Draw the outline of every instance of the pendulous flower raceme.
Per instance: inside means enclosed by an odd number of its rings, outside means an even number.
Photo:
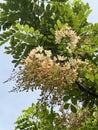
[[[43,47],[39,46],[38,47],[34,49],[30,52],[28,56],[24,61],[24,66],[21,74],[19,78],[18,79],[19,82],[18,83],[20,82],[21,87],[22,86],[27,90],[31,88],[32,90],[36,89],[40,89],[43,95],[46,97],[48,97],[43,94],[50,93],[51,95],[51,103],[55,104],[59,102],[63,94],[65,89],[68,87],[72,86],[75,82],[78,77],[78,73],[80,66],[84,64],[84,62],[79,59],[75,59],[71,58],[68,59],[62,56],[58,55],[55,57],[52,56],[52,52],[49,50],[44,50]],[[61,63],[60,62],[60,61],[64,61],[63,64]]]
[[[72,87],[76,80],[80,80],[78,74],[79,76],[80,71],[84,71],[80,68],[86,65],[86,62],[76,57],[65,57],[61,55],[59,55],[53,56],[52,51],[50,50],[46,50],[41,46],[39,46],[30,51],[30,52],[27,57],[24,61],[24,66],[23,64],[21,72],[17,77],[17,87],[24,90],[28,90],[31,89],[32,91],[36,89],[40,89],[41,91],[41,95],[43,100],[48,101],[46,100],[50,101],[51,104],[60,104],[60,103],[62,100],[65,89]],[[78,42],[79,38],[80,39],[71,28],[72,27],[65,27],[67,28],[62,28],[61,30],[56,32],[55,35],[56,40],[56,44],[62,44],[62,38],[64,38],[63,41],[64,45],[66,42],[66,47],[68,47],[69,51],[72,52],[73,50],[73,46],[75,47]],[[68,39],[69,38],[71,39]]]
[[[55,42],[56,44],[60,44],[63,43],[66,47],[69,53],[72,53],[74,50],[76,46],[80,39],[80,37],[76,35],[76,34],[72,29],[71,27],[65,26],[60,29],[61,30],[56,31],[55,36]]]

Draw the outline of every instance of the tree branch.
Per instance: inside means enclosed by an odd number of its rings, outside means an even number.
[[[79,89],[84,92],[88,94],[90,95],[88,96],[91,96],[95,98],[98,98],[98,95],[95,93],[91,91],[87,88],[83,86],[83,85],[76,81],[75,82],[78,86]]]

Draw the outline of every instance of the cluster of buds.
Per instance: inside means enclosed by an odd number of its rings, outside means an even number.
[[[72,29],[71,27],[66,26],[60,29],[61,30],[56,31],[55,36],[55,42],[56,44],[60,44],[63,43],[66,47],[66,49],[70,52],[68,53],[72,53],[74,50],[76,46],[79,41],[80,37],[76,35],[76,34]]]
[[[38,47],[32,50],[31,51],[27,57],[24,61],[24,67],[20,77],[18,80],[20,83],[22,87],[23,85],[26,90],[30,89],[34,90],[35,89],[40,89],[43,95],[47,93],[49,94],[48,96],[52,95],[51,96],[51,103],[55,104],[59,102],[57,101],[61,102],[61,100],[63,97],[64,90],[73,85],[78,77],[78,71],[80,67],[78,67],[84,64],[84,62],[79,59],[67,58],[66,58],[63,56],[58,55],[54,57],[52,54],[53,53],[49,50],[44,50],[43,47],[39,46]],[[63,60],[63,65],[62,63]],[[47,99],[47,96],[46,97]]]

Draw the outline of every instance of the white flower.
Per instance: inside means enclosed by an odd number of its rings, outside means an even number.
[[[43,68],[48,68],[48,64],[46,60],[45,60],[41,63],[42,67]]]
[[[36,51],[41,53],[44,49],[43,48],[42,46],[38,46],[36,49]]]
[[[78,65],[84,64],[87,63],[83,61],[79,59],[78,58],[76,62]]]
[[[49,66],[53,66],[54,64],[53,60],[50,59],[48,64]]]
[[[80,38],[80,37],[76,35],[75,31],[73,31],[71,27],[63,27],[63,28],[55,32],[55,40],[56,44],[60,44],[60,43],[63,37],[64,39],[65,37],[65,42],[67,40],[66,37],[70,38],[71,40],[71,44],[76,45],[78,42]]]
[[[36,53],[36,58],[40,59],[38,60],[43,60],[44,59],[44,55],[39,53],[37,55]]]
[[[63,69],[68,70],[70,70],[71,67],[69,62],[66,62],[64,66],[63,65]]]
[[[30,51],[29,56],[33,58],[33,57],[36,53],[37,52],[36,49],[34,49]]]
[[[57,61],[57,59],[54,55],[53,60],[56,61]]]
[[[58,60],[60,61],[64,61],[66,58],[63,56],[57,55]]]
[[[25,63],[26,65],[33,62],[32,61],[30,58],[29,59],[28,57],[25,61]]]
[[[51,50],[45,50],[45,55],[46,53],[47,57],[50,57],[52,55]]]
[[[72,51],[70,47],[68,45],[66,48],[70,54],[71,52],[72,54]]]
[[[59,44],[61,41],[62,37],[66,36],[65,35],[63,31],[61,29],[60,31],[56,31],[55,34],[55,40],[56,44]]]

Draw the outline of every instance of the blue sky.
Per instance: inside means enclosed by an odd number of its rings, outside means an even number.
[[[27,108],[33,103],[31,102],[35,102],[37,97],[38,97],[38,93],[37,92],[33,93],[32,92],[24,93],[26,92],[18,93],[10,93],[7,91],[11,90],[12,87],[14,83],[10,82],[5,84],[3,84],[3,80],[4,82],[9,77],[11,73],[13,68],[13,64],[11,63],[12,57],[9,55],[7,55],[3,53],[4,51],[4,46],[0,47],[0,105],[1,103],[0,108],[0,130],[14,130],[14,123],[17,117],[20,115],[21,111],[22,110]],[[88,21],[93,22],[93,23],[98,22],[98,0],[83,0],[84,2],[88,2],[90,5],[91,9],[93,9],[93,11],[90,15],[88,19]],[[1,3],[4,0],[0,0]]]

